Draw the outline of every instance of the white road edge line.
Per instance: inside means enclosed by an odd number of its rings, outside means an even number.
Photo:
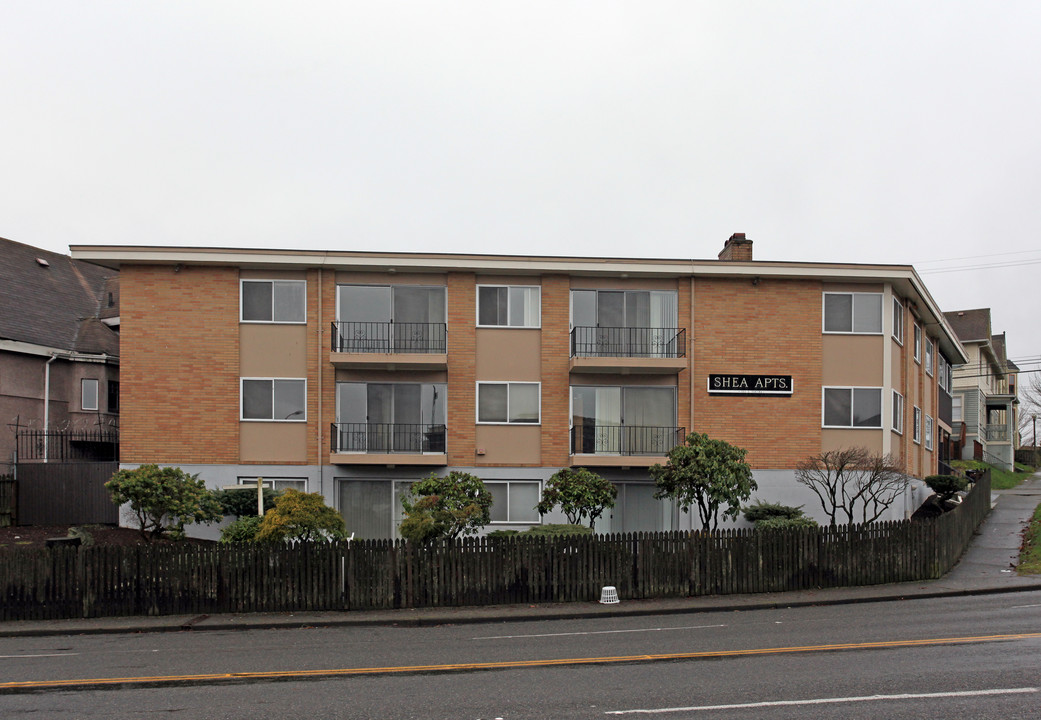
[[[1028,604],[1030,605],[1025,605],[1013,606],[1009,609],[1017,609],[1032,608],[1041,607],[1041,604]]]
[[[665,627],[600,631],[570,632],[537,634],[475,637],[471,640],[493,640],[508,639],[554,637],[609,634],[648,632],[654,632],[678,630],[706,629],[727,627],[727,624],[716,624],[712,625],[675,627]]]
[[[54,657],[73,656],[77,656],[81,653],[50,653],[48,654],[38,654],[16,655],[0,655],[0,659],[14,659],[33,658]]]
[[[636,709],[604,712],[609,715],[644,714],[655,714],[715,710],[764,708],[769,707],[830,704],[898,700],[985,696],[1038,693],[1040,688],[1028,687],[1024,688],[993,689],[969,691],[957,691],[934,693],[915,693],[888,695],[859,696],[832,698],[822,698],[803,700],[773,701],[724,705],[715,705],[646,709]]]

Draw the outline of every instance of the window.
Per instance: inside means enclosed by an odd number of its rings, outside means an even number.
[[[937,353],[937,378],[939,387],[950,394],[951,390],[950,383],[950,365],[942,353]]]
[[[893,337],[898,343],[903,344],[904,326],[904,309],[900,301],[894,298],[893,303]]]
[[[677,392],[675,387],[655,386],[571,386],[571,406],[572,454],[644,454],[663,455],[683,441],[677,424]]]
[[[119,382],[110,380],[107,384],[107,402],[108,412],[115,414],[119,414]]]
[[[921,440],[921,409],[917,406],[913,408],[913,434],[912,439],[916,444],[920,444]]]
[[[892,427],[893,431],[902,434],[903,432],[903,396],[899,393],[893,390],[893,418]]]
[[[913,348],[914,354],[914,360],[920,364],[921,358],[922,332],[920,326],[916,323],[913,330],[914,338],[914,344]]]
[[[505,423],[536,424],[540,423],[540,383],[503,382],[477,382],[477,423]]]
[[[829,387],[824,387],[823,392],[823,426],[839,428],[881,428],[881,388]]]
[[[925,368],[928,375],[933,376],[934,371],[933,369],[935,352],[934,351],[934,343],[932,339],[926,337],[925,342]]]
[[[882,333],[882,295],[878,293],[837,293],[825,292],[823,297],[824,309],[824,333],[857,333],[878,334]]]
[[[408,453],[444,453],[446,449],[446,385],[441,383],[364,383],[337,382],[337,425],[333,440],[333,452]]]
[[[478,286],[477,318],[479,326],[500,326],[536,328],[540,326],[540,286]]]
[[[924,440],[925,448],[930,451],[933,449],[933,418],[927,414],[925,417],[925,426],[924,428],[925,436]]]
[[[493,501],[490,511],[492,523],[514,523],[537,524],[541,522],[540,514],[534,509],[539,501],[540,485],[539,481],[486,481],[485,485],[493,497]]]
[[[241,383],[241,420],[292,421],[306,421],[306,379],[255,378],[242,378]]]
[[[81,380],[81,409],[95,411],[99,410],[99,381],[96,379],[87,379],[85,378]]]
[[[307,482],[306,478],[275,478],[263,477],[261,481],[263,487],[277,491],[281,491],[287,489],[291,489],[306,493]],[[239,485],[256,487],[257,477],[237,477]]]
[[[952,396],[952,422],[961,422],[963,419],[962,405],[963,399],[961,395]]]
[[[339,285],[337,289],[337,332],[334,338],[334,350],[340,352],[446,353],[446,289],[442,286],[401,285],[387,286],[364,285]]]
[[[293,280],[241,280],[241,322],[282,323],[306,323],[306,282]]]

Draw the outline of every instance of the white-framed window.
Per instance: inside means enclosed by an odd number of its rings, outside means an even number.
[[[99,379],[83,378],[81,381],[81,410],[97,411],[99,408]]]
[[[952,395],[952,422],[961,422],[963,419],[963,414],[962,409],[963,399],[961,395]]]
[[[245,323],[280,323],[301,324],[306,323],[306,280],[246,280],[240,280],[241,309],[240,320]]]
[[[893,431],[902,434],[903,432],[903,419],[904,399],[901,394],[894,390],[893,393],[893,410],[892,427]]]
[[[823,387],[822,392],[822,423],[824,428],[882,428],[882,389],[877,387]]]
[[[823,297],[823,333],[869,334],[882,334],[882,293],[852,293],[824,292]]]
[[[264,488],[271,489],[278,491],[289,489],[306,492],[307,484],[307,478],[263,477],[261,483]],[[239,485],[256,487],[257,477],[238,477],[237,480]]]
[[[241,420],[302,422],[306,421],[306,379],[284,378],[241,378]]]
[[[922,339],[922,331],[920,326],[915,322],[913,330],[913,349],[915,362],[920,363],[921,361]]]
[[[913,409],[913,433],[912,438],[914,443],[920,444],[921,440],[921,409],[916,406]]]
[[[950,381],[950,365],[942,353],[937,353],[937,379],[939,387],[944,390],[949,394],[951,392]]]
[[[523,481],[517,480],[499,481],[491,480],[484,483],[486,487],[492,495],[493,501],[490,511],[492,523],[523,523],[528,525],[541,523],[541,518],[535,507],[538,503],[542,484],[538,481]]]
[[[477,285],[477,325],[481,327],[509,327],[536,328],[540,327],[540,286],[517,286]]]
[[[925,340],[925,368],[928,375],[933,377],[934,371],[935,346],[932,339],[927,337]]]
[[[485,424],[538,424],[540,420],[540,396],[541,384],[537,382],[477,382],[477,422]]]
[[[904,308],[902,304],[898,299],[893,298],[893,326],[892,337],[901,345],[903,345],[904,333]]]
[[[924,443],[926,450],[933,451],[933,418],[926,414],[925,419],[924,434],[925,432]]]

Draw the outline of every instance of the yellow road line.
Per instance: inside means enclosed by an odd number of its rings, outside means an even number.
[[[422,673],[527,668],[578,665],[705,659],[779,654],[928,646],[992,642],[1041,638],[1040,632],[909,640],[903,640],[730,650],[576,658],[541,659],[492,662],[303,670],[239,672],[180,675],[170,675],[8,682],[0,683],[0,692],[42,690],[75,687],[99,687],[120,685],[192,683],[225,681],[264,680],[406,673]]]

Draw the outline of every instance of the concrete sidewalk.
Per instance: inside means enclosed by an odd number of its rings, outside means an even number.
[[[933,597],[1033,591],[1041,591],[1041,575],[1021,577],[1015,573],[1022,532],[1041,499],[1041,472],[1019,487],[1004,491],[993,491],[994,507],[960,562],[942,579],[910,583],[791,592],[630,601],[608,606],[597,603],[573,603],[372,611],[228,614],[195,616],[129,617],[12,622],[0,623],[0,638],[84,634],[102,634],[199,630],[209,631],[344,626],[429,626],[491,622],[506,622],[748,610],[815,605],[894,601]]]

